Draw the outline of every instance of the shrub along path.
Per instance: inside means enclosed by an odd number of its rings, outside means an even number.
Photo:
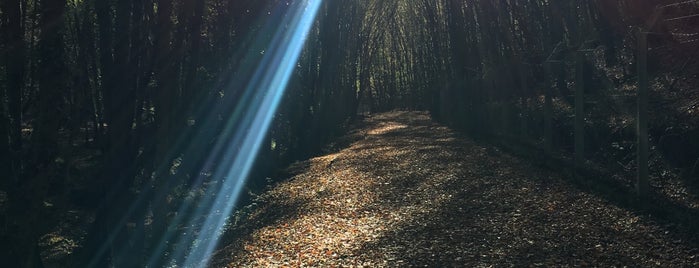
[[[426,112],[391,112],[367,117],[361,126],[347,136],[354,142],[336,152],[295,164],[290,168],[291,178],[272,187],[235,218],[247,218],[229,230],[226,245],[213,258],[214,267],[327,266],[459,266],[476,267],[499,266],[619,266],[698,267],[699,253],[696,240],[673,225],[656,222],[653,218],[615,205],[601,197],[578,189],[563,176],[538,167],[488,146],[480,144],[458,135],[448,128],[432,122]]]

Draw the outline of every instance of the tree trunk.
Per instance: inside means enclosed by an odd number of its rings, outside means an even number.
[[[8,129],[9,133],[9,153],[11,161],[5,162],[10,164],[10,176],[17,179],[21,172],[21,162],[20,151],[22,147],[21,132],[21,120],[22,102],[21,97],[24,84],[25,64],[25,43],[23,37],[24,33],[22,19],[23,17],[21,8],[22,0],[7,0],[2,3],[4,31],[4,40],[7,45],[6,50],[6,64],[5,64],[7,79],[7,107],[8,113],[6,116],[9,121]]]
[[[65,90],[64,77],[64,63],[63,59],[64,51],[63,34],[64,16],[66,1],[62,0],[40,2],[40,14],[39,27],[41,32],[38,43],[38,56],[41,61],[37,71],[39,88],[38,103],[38,117],[34,126],[32,153],[33,164],[36,168],[34,172],[25,175],[21,181],[20,192],[21,196],[14,197],[13,202],[20,202],[16,207],[21,211],[26,211],[15,219],[21,224],[18,235],[22,242],[16,246],[22,251],[22,267],[40,267],[41,263],[38,257],[37,243],[40,235],[45,231],[47,223],[35,224],[44,216],[43,202],[52,181],[45,177],[56,177],[46,173],[51,171],[52,161],[58,154],[59,134],[62,94]]]
[[[131,61],[129,56],[130,46],[130,36],[131,0],[119,0],[116,4],[116,14],[112,17],[112,8],[107,1],[96,1],[95,6],[98,23],[100,55],[102,78],[102,90],[105,121],[107,125],[107,142],[102,149],[105,150],[104,165],[101,176],[103,180],[102,198],[95,221],[91,227],[83,250],[78,256],[77,265],[88,265],[98,267],[107,267],[114,263],[112,252],[119,253],[120,246],[126,243],[123,239],[125,235],[124,222],[130,216],[125,213],[132,200],[129,190],[134,180],[135,174],[135,146],[133,142],[133,124],[135,105],[135,94],[132,82],[136,71],[132,70]],[[121,34],[114,38],[115,31]],[[118,258],[116,263],[122,262]]]
[[[155,121],[155,134],[158,139],[155,145],[154,166],[156,177],[149,197],[151,209],[153,213],[153,222],[151,226],[151,232],[148,237],[147,248],[149,252],[156,248],[167,228],[165,219],[167,204],[164,195],[158,193],[168,191],[162,184],[167,182],[169,164],[172,160],[169,151],[171,142],[174,103],[177,99],[177,93],[174,87],[174,69],[172,60],[171,35],[173,24],[171,19],[172,7],[172,1],[166,0],[159,0],[157,17],[154,62],[154,70],[156,85],[154,89]],[[156,265],[164,265],[164,256],[160,256],[161,259],[151,260]]]

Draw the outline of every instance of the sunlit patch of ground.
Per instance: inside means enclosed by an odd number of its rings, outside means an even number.
[[[458,136],[448,128],[432,123],[425,112],[390,112],[367,118],[364,129],[352,132],[361,136],[358,141],[334,154],[318,157],[305,162],[305,167],[298,175],[277,185],[261,196],[246,222],[230,231],[236,238],[215,256],[213,266],[218,267],[298,267],[305,266],[328,267],[462,266],[470,267],[509,266],[627,266],[690,267],[699,265],[697,245],[670,225],[657,223],[650,218],[613,205],[601,198],[581,191],[570,185],[558,175],[532,166],[526,162]]]
[[[372,135],[379,135],[391,132],[392,131],[403,129],[407,128],[407,126],[403,124],[401,124],[394,122],[386,122],[388,123],[383,123],[378,125],[378,126],[367,131],[367,134]]]

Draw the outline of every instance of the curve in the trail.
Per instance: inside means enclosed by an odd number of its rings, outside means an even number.
[[[246,267],[287,266],[487,266],[496,265],[553,266],[655,266],[668,267],[695,266],[699,264],[697,245],[686,240],[670,226],[659,224],[650,219],[613,205],[601,198],[577,189],[559,175],[534,166],[491,147],[481,145],[431,121],[427,112],[391,112],[371,116],[345,138],[354,141],[342,150],[293,165],[291,169],[296,175],[266,191],[246,213],[247,220],[230,231],[229,244],[216,254],[214,266]]]

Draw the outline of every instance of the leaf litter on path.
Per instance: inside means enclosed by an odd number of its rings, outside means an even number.
[[[229,231],[234,238],[214,255],[214,267],[393,267],[397,266],[466,267],[515,266],[699,267],[697,245],[684,239],[684,235],[647,217],[614,205],[600,197],[577,189],[557,174],[461,136],[448,128],[432,122],[427,112],[395,112],[372,115],[366,118],[362,128],[353,131],[355,142],[335,153],[311,159],[298,166],[305,167],[291,178],[276,185],[259,197],[247,220]]]

